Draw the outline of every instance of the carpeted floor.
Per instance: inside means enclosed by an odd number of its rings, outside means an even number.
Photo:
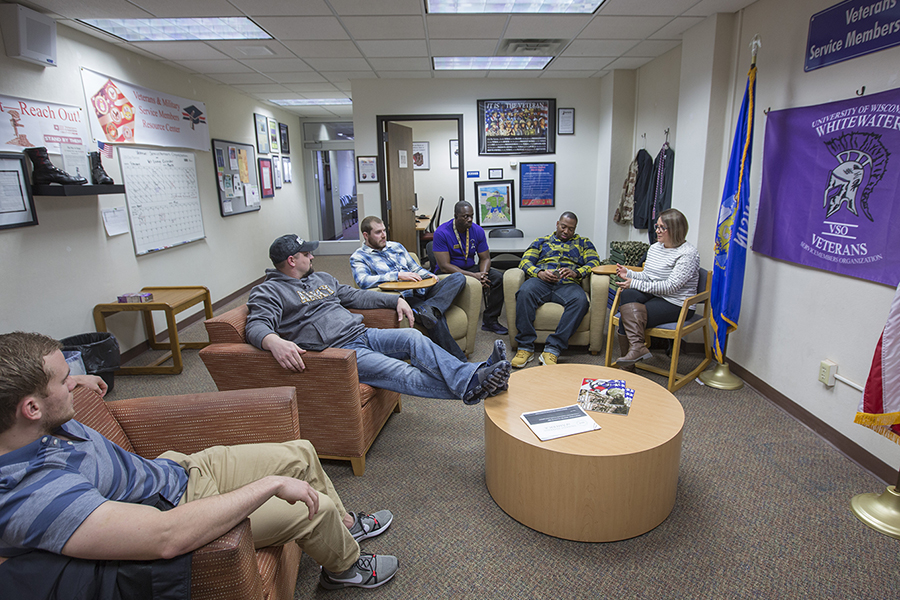
[[[561,540],[533,531],[510,518],[493,501],[484,484],[483,408],[453,401],[403,397],[403,412],[392,416],[368,453],[366,475],[354,478],[348,462],[324,461],[326,469],[349,510],[392,509],[396,519],[385,535],[363,542],[365,551],[398,555],[402,568],[393,581],[375,590],[326,591],[318,587],[318,567],[305,555],[301,565],[295,598],[459,598],[484,599],[593,598],[627,599],[812,598],[873,599],[894,597],[893,586],[900,576],[899,541],[876,533],[859,522],[849,510],[850,497],[860,492],[881,492],[886,486],[750,388],[727,393],[692,383],[676,393],[686,412],[678,495],[673,513],[659,527],[637,538],[613,543],[588,544]],[[176,376],[118,377],[110,399],[216,390],[195,351],[185,352],[185,372]],[[316,257],[316,268],[350,282],[346,257]],[[601,364],[602,359],[575,347],[562,355],[561,363]],[[474,359],[486,357],[496,335],[479,331]],[[205,339],[200,323],[187,327],[181,339]],[[629,507],[611,506],[609,511],[627,511]]]

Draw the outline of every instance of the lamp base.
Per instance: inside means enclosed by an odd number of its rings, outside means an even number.
[[[870,493],[857,495],[851,501],[851,509],[854,515],[869,527],[883,534],[900,540],[900,495],[895,486],[890,486],[880,495]]]
[[[699,378],[703,384],[713,388],[724,390],[739,390],[744,386],[744,382],[739,378],[731,373],[727,363],[716,363],[714,369],[705,371],[700,374]]]

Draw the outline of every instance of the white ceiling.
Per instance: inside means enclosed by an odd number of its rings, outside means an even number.
[[[17,0],[20,4],[55,17],[60,23],[85,32],[142,55],[195,74],[260,100],[298,98],[350,98],[351,79],[373,78],[517,77],[570,78],[600,77],[612,69],[635,69],[679,45],[682,33],[714,13],[733,13],[751,4],[756,0],[607,0],[594,15],[533,15],[511,14],[467,15],[434,15],[425,13],[424,0]],[[76,22],[76,18],[127,18],[237,16],[248,16],[275,38],[270,40],[149,42],[129,43]],[[550,64],[543,71],[432,71],[432,56],[503,56],[504,41],[511,39],[540,39],[561,40]],[[324,107],[286,107],[290,112],[307,117],[351,117],[352,105]]]

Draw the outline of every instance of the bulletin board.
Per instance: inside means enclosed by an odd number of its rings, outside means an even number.
[[[136,256],[173,247],[205,238],[194,153],[190,152],[161,151],[119,146],[118,151],[134,245]]]
[[[256,153],[253,145],[212,139],[214,165],[217,179],[216,186],[218,193],[220,213],[222,217],[226,217],[260,210],[260,202],[261,192],[258,179]]]

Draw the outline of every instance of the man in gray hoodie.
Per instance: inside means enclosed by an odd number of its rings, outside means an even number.
[[[413,328],[379,329],[365,327],[361,316],[346,309],[396,308],[399,320],[405,317],[413,324],[415,315],[403,297],[356,289],[340,283],[330,274],[315,272],[312,263],[318,242],[306,241],[292,234],[277,238],[270,247],[269,254],[275,268],[266,270],[266,280],[251,290],[246,335],[250,343],[271,353],[282,367],[296,372],[306,369],[301,356],[308,350],[320,351],[330,346],[356,350],[359,381],[373,386],[416,396],[434,398],[460,398],[467,404],[473,404],[506,389],[511,367],[502,341],[498,339],[488,360],[480,364],[460,361]]]

